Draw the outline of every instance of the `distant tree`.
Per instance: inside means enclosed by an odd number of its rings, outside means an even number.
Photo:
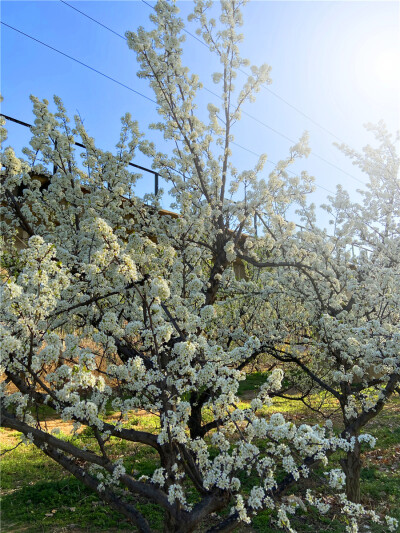
[[[221,110],[209,104],[209,124],[203,123],[193,111],[199,80],[181,65],[183,23],[174,4],[159,2],[152,17],[156,29],[127,34],[129,45],[136,51],[142,69],[139,75],[150,80],[163,121],[156,125],[175,146],[172,155],[161,154],[142,138],[136,123],[126,114],[116,156],[98,149],[77,117],[72,129],[60,99],[55,98],[57,113],[50,113],[47,102],[32,98],[36,118],[29,149],[24,150],[26,159],[18,158],[11,147],[2,152],[2,233],[3,237],[2,306],[0,313],[1,365],[6,379],[2,383],[1,425],[21,432],[31,442],[134,523],[142,533],[152,530],[135,503],[134,495],[157,504],[165,511],[164,530],[169,533],[194,531],[210,514],[231,508],[229,517],[216,517],[209,531],[231,531],[262,509],[269,509],[278,527],[290,529],[289,515],[300,504],[282,497],[336,449],[351,450],[358,445],[358,432],[334,436],[329,426],[296,426],[279,414],[264,418],[260,410],[281,387],[283,372],[277,366],[247,409],[238,407],[237,389],[249,363],[265,353],[278,354],[276,345],[290,341],[293,348],[300,326],[311,349],[317,345],[315,363],[331,337],[321,337],[322,328],[334,333],[340,314],[318,314],[318,293],[322,303],[343,313],[343,297],[336,302],[334,274],[348,281],[348,299],[364,286],[350,283],[345,244],[329,249],[333,241],[315,228],[312,211],[306,208],[305,195],[313,185],[307,173],[290,179],[286,171],[296,158],[309,153],[305,136],[264,180],[260,176],[266,159],[262,157],[254,169],[239,172],[231,165],[232,126],[240,117],[240,109],[268,79],[269,67],[252,68],[252,74],[236,97],[233,85],[237,69],[246,64],[238,52],[241,2],[221,2],[220,26],[205,17],[208,4],[198,1],[193,14],[211,51],[219,56],[222,70],[213,77],[221,87]],[[133,194],[137,177],[126,167],[138,149],[153,157],[155,166],[171,184],[179,217],[160,216],[157,199],[147,206]],[[114,460],[110,454],[112,436],[152,448],[159,455],[160,466],[151,477],[137,479],[126,470],[124,460]],[[89,450],[49,433],[39,413],[45,404],[62,418],[92,429],[93,442]],[[159,428],[154,432],[130,429],[123,424],[137,408],[159,416]],[[295,225],[287,221],[289,209],[296,205],[308,219],[307,233],[296,232]],[[364,511],[342,497],[342,510],[354,523]],[[342,225],[337,242],[344,242],[361,227],[350,223]],[[372,337],[396,334],[371,321]],[[336,491],[345,477],[337,470],[330,471],[331,485]],[[324,513],[329,506],[310,493],[307,500]],[[256,238],[253,222],[256,215],[265,227],[264,234]],[[105,411],[109,405],[120,415],[118,421],[106,421]],[[333,204],[344,215],[347,208],[340,194]],[[78,136],[87,149],[77,156],[74,140]],[[325,370],[311,365],[311,372],[325,380]],[[255,480],[248,492],[242,485],[241,477]],[[234,276],[237,264],[246,272],[243,276]],[[399,361],[388,346],[393,368]],[[240,201],[234,196],[239,187],[244,192]],[[388,528],[395,529],[395,521],[387,517]],[[368,371],[355,357],[353,365]],[[330,381],[338,379],[332,369]]]

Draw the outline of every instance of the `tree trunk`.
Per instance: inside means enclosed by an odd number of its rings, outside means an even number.
[[[164,516],[164,522],[163,533],[173,533],[177,531],[179,526],[176,521],[174,517],[171,516],[171,514],[166,512]]]
[[[204,433],[202,430],[202,408],[205,401],[208,399],[208,390],[200,393],[194,392],[191,393],[190,401],[191,409],[191,413],[189,417],[188,424],[191,440],[199,437],[204,438]]]
[[[341,464],[346,475],[346,493],[347,499],[355,503],[360,503],[361,498],[360,483],[360,478],[362,463],[360,455],[361,455],[361,449],[358,440],[358,435],[356,435],[356,442],[354,446],[354,449],[348,452],[345,459],[342,459]]]
[[[190,437],[193,439],[200,436],[202,437],[201,431],[202,415],[201,410],[202,412],[202,406],[193,406],[188,422],[188,426],[190,431]]]

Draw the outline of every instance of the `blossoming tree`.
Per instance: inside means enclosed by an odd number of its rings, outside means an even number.
[[[268,320],[275,330],[269,339],[264,336],[266,316],[261,313],[246,321],[247,330],[261,340],[265,350],[276,361],[285,365],[291,401],[297,399],[315,410],[326,413],[321,399],[336,400],[342,417],[342,433],[355,443],[347,452],[341,463],[346,476],[346,495],[353,502],[360,502],[361,441],[369,442],[373,447],[375,439],[359,432],[379,414],[393,394],[399,393],[400,373],[399,343],[400,293],[396,286],[400,271],[400,225],[399,157],[396,151],[399,137],[393,140],[382,122],[377,126],[367,126],[375,135],[378,147],[367,146],[362,155],[346,147],[340,146],[368,176],[367,191],[360,191],[362,203],[353,203],[346,192],[339,188],[336,195],[325,208],[331,214],[334,231],[331,236],[317,228],[312,210],[302,212],[304,225],[292,244],[286,243],[282,249],[297,246],[299,264],[295,268],[265,273],[261,283],[258,279],[247,291],[262,302],[266,295],[261,286],[268,287]],[[244,257],[253,265],[262,268],[265,249],[262,245],[252,257]],[[288,397],[287,391],[276,391],[277,396]]]
[[[231,508],[229,517],[216,517],[209,531],[230,531],[262,509],[268,509],[279,527],[290,529],[289,517],[300,503],[286,498],[292,484],[301,482],[316,464],[326,463],[329,455],[338,448],[350,453],[358,444],[358,431],[334,435],[329,426],[296,426],[281,415],[260,416],[261,410],[281,388],[282,370],[276,367],[247,409],[238,408],[237,390],[248,363],[268,352],[278,357],[277,346],[289,341],[296,348],[300,331],[309,344],[310,365],[290,358],[310,376],[327,381],[333,392],[338,382],[350,385],[343,408],[350,423],[358,419],[350,399],[358,392],[341,376],[350,373],[348,367],[319,369],[320,356],[337,333],[339,320],[353,345],[361,345],[372,327],[375,352],[363,360],[364,351],[350,361],[352,374],[363,378],[377,359],[394,375],[399,361],[394,348],[397,332],[386,324],[399,293],[379,275],[376,292],[383,282],[393,296],[379,325],[374,318],[345,321],[343,313],[356,314],[358,308],[346,309],[343,298],[355,299],[365,286],[348,274],[347,237],[374,238],[345,214],[356,209],[341,193],[332,204],[345,224],[338,225],[336,254],[324,232],[318,231],[304,200],[312,181],[305,172],[298,178],[288,178],[287,170],[296,158],[309,153],[304,136],[266,180],[261,178],[265,161],[262,157],[254,169],[238,172],[231,164],[232,125],[240,118],[241,107],[268,79],[269,67],[252,68],[252,75],[237,94],[233,86],[237,69],[246,63],[239,54],[240,1],[221,2],[220,28],[204,15],[209,4],[196,1],[193,16],[199,23],[203,38],[221,62],[221,71],[213,79],[221,88],[221,109],[209,105],[209,123],[202,122],[194,112],[199,80],[181,65],[183,24],[173,3],[159,2],[152,17],[156,29],[127,34],[130,47],[136,51],[142,69],[140,75],[148,79],[156,95],[162,122],[156,125],[175,146],[171,155],[160,154],[143,137],[129,115],[124,116],[116,156],[98,149],[77,117],[72,128],[60,100],[55,98],[57,113],[51,114],[47,103],[32,97],[36,119],[29,148],[21,159],[9,147],[2,152],[2,234],[7,244],[3,249],[0,329],[2,354],[1,425],[21,432],[31,442],[135,524],[142,533],[152,530],[135,503],[137,496],[157,504],[165,511],[165,532],[191,532],[212,513]],[[137,177],[127,167],[138,149],[154,157],[154,165],[171,184],[179,217],[159,216],[157,200],[147,206],[133,194]],[[112,459],[110,440],[113,436],[154,449],[161,463],[150,478],[137,478],[126,470],[125,461]],[[77,431],[82,424],[92,430],[93,442],[88,450],[48,432],[40,414],[44,404],[65,420],[72,420]],[[126,426],[125,422],[137,409],[156,414],[160,421],[157,431],[139,431]],[[394,246],[353,261],[360,268],[372,260],[382,274],[396,253]],[[297,235],[294,224],[286,221],[289,208],[296,204],[308,219],[307,233]],[[363,510],[343,497],[343,510],[353,522]],[[385,382],[381,379],[379,402],[385,402],[396,386]],[[337,490],[345,479],[339,470],[329,471],[332,488]],[[307,502],[325,512],[329,507],[310,493]],[[265,227],[264,235],[256,237],[253,223],[255,214]],[[258,479],[248,491],[242,488],[242,475]],[[104,414],[109,406],[118,414],[111,422]],[[78,154],[74,143],[78,136],[86,148]],[[241,201],[232,200],[238,187],[244,191]],[[385,360],[376,355],[378,338]],[[246,275],[235,276],[238,264]],[[365,206],[374,221],[378,215]],[[396,525],[388,518],[389,529]]]

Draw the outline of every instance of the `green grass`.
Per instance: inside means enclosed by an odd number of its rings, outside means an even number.
[[[103,515],[110,512],[105,509],[98,513],[96,508],[101,506],[96,496],[73,477],[69,476],[55,463],[32,445],[22,445],[3,456],[1,468],[2,502],[2,531],[48,531],[60,526],[76,523],[81,527],[90,526],[94,530],[112,522],[115,518],[105,520]],[[7,432],[7,445],[1,448],[10,448],[10,441],[18,436],[16,432]],[[1,430],[4,438],[5,431]],[[117,527],[120,520],[116,520]]]
[[[246,391],[257,391],[260,387],[266,381],[270,374],[270,372],[253,372],[255,373],[248,374],[245,380],[244,380],[239,383],[239,387],[238,392],[239,396],[243,395]]]
[[[91,532],[136,531],[125,518],[102,503],[93,493],[32,445],[22,445],[3,455],[1,464],[2,506],[2,532],[48,533],[75,532]],[[383,514],[388,514],[400,520],[400,411],[400,402],[397,398],[366,430],[378,439],[376,449],[365,449],[362,477],[363,503]],[[143,475],[150,476],[159,465],[158,457],[152,449],[112,437],[108,444],[113,458],[123,458],[126,471],[137,478]],[[333,516],[322,518],[316,511],[306,514],[301,512],[292,519],[292,527],[299,533],[344,533],[344,525]],[[262,415],[267,416],[273,412],[281,412],[298,423],[305,422],[316,423],[316,415],[298,402],[276,398],[272,406],[264,409]],[[163,512],[155,505],[139,499],[135,504],[147,518],[155,531],[162,531]],[[254,517],[251,528],[239,528],[239,531],[250,531],[260,533],[275,533],[279,531],[271,520],[271,512],[265,511]],[[155,430],[160,422],[156,415],[134,416],[124,423],[125,427],[134,427],[140,429]],[[266,378],[266,373],[256,373],[242,383],[240,408],[248,407],[248,392],[260,385]],[[96,450],[90,429],[76,436],[66,435],[62,436],[78,445],[84,444]],[[0,436],[2,441],[1,450],[12,448],[18,441],[19,433],[1,429]],[[258,481],[255,475],[249,478],[244,472],[240,477],[245,491],[249,491],[253,483]],[[321,472],[316,472],[315,478],[309,480],[309,487],[317,490],[323,486]],[[385,526],[367,524],[369,533],[386,533]],[[189,491],[189,500],[194,504],[198,498],[195,491]],[[333,456],[333,467],[337,467],[340,453]],[[304,497],[304,489],[296,489],[296,495]],[[53,413],[45,412],[49,418],[53,418]]]
[[[1,466],[1,481],[2,491],[19,490],[26,485],[33,484],[50,479],[55,480],[59,480],[63,478],[63,472],[54,461],[48,458],[38,449],[32,445],[28,446],[22,445],[12,451],[7,453],[2,457]],[[7,438],[10,442],[1,447],[2,451],[9,448],[18,443],[18,432],[7,432]],[[6,431],[2,429],[0,435],[5,435]]]
[[[317,513],[312,511],[308,513],[297,513],[296,517],[291,520],[292,527],[299,532],[310,533],[318,533],[322,532],[337,533],[343,533],[344,529],[343,524],[336,520],[332,520],[321,516]],[[277,529],[271,521],[271,511],[263,511],[254,518],[252,522],[252,526],[256,532],[265,533],[282,533],[282,529]]]

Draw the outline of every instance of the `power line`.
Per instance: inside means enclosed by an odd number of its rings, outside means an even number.
[[[125,36],[113,30],[109,27],[80,10],[74,6],[70,4],[64,0],[60,0],[60,2],[61,2],[82,15],[96,23],[103,27],[117,36],[125,40],[127,40]]]
[[[325,127],[316,121],[311,117],[279,95],[271,89],[265,85],[262,85],[263,89],[264,89],[270,93],[275,97],[283,102],[305,118],[307,119],[322,130],[330,135],[338,141],[343,143],[345,142],[335,134]],[[247,76],[250,75],[245,71],[241,69],[238,70]]]
[[[1,21],[1,25],[2,24],[9,28],[54,51],[93,71],[98,74],[139,95],[157,105],[157,102],[136,90],[98,70],[75,58],[47,44],[40,40],[33,37],[26,33],[21,31],[16,28]],[[246,151],[258,157],[262,156],[261,155],[235,142],[231,143]],[[314,184],[318,187],[330,193],[334,194],[333,192],[326,188],[320,185]],[[268,161],[269,164],[276,165],[273,161],[269,160]],[[288,171],[294,175],[296,175],[293,171]],[[157,185],[154,189],[158,190]],[[159,174],[152,171],[155,174]],[[82,144],[81,146],[85,148]],[[145,169],[143,167],[139,167]]]
[[[310,121],[315,125],[327,133],[340,142],[345,142],[335,134],[325,127],[316,121],[311,117],[279,95],[271,89],[265,85],[262,85],[262,88],[269,92],[278,99],[280,100],[297,112]],[[207,48],[209,47],[204,41],[188,30],[184,27],[184,32],[191,36],[194,39]],[[154,10],[156,8],[144,0],[140,0],[149,7]],[[237,70],[248,77],[249,73],[244,70],[240,68]]]
[[[241,113],[274,133],[284,139],[294,144],[296,143],[296,141],[258,118],[241,109]],[[73,6],[64,0],[59,1],[73,9],[82,15],[124,40],[128,40],[125,36],[115,31],[106,25]],[[324,157],[312,151],[311,156],[315,157],[358,182],[365,185],[363,181],[344,170]],[[262,84],[262,87],[294,109],[302,114],[306,118],[310,120],[340,141],[338,137],[316,122],[310,117],[296,108],[281,97],[272,91],[266,86]],[[184,27],[185,32],[204,46],[208,48],[206,43]],[[203,86],[204,90],[205,90],[222,101],[222,97],[207,87]],[[156,9],[144,0],[140,0],[153,10]],[[237,69],[248,77],[250,75],[242,69]]]
[[[2,21],[1,20],[1,24],[13,30],[46,47],[83,66],[104,77],[125,88],[139,95],[153,103],[157,105],[157,102],[151,98],[143,94],[129,86],[104,73],[69,55],[65,53],[22,31]]]
[[[309,120],[317,126],[340,142],[345,142],[339,138],[339,137],[305,113],[276,93],[264,84],[261,87],[269,92],[277,98]],[[242,110],[242,114],[250,118],[272,131],[276,134],[292,143],[296,143],[296,141],[257,118],[250,114]],[[365,185],[363,181],[357,178],[350,173],[342,169],[334,163],[333,163],[322,156],[312,151],[311,156],[315,157],[358,182]],[[208,49],[208,45],[201,39],[184,27],[183,31]],[[154,10],[156,8],[144,0],[140,0],[147,6]],[[221,99],[221,97],[209,89],[204,87],[206,91]],[[240,72],[248,77],[250,74],[244,70],[239,68]]]
[[[237,143],[231,140],[231,144],[235,145],[251,154],[259,158],[263,154],[260,154]],[[316,183],[314,183],[315,186],[331,194],[335,194],[334,192]],[[277,163],[274,162],[267,158],[267,162],[275,166],[276,168]],[[297,174],[290,170],[285,171],[287,172],[293,175],[293,176],[297,176]]]

